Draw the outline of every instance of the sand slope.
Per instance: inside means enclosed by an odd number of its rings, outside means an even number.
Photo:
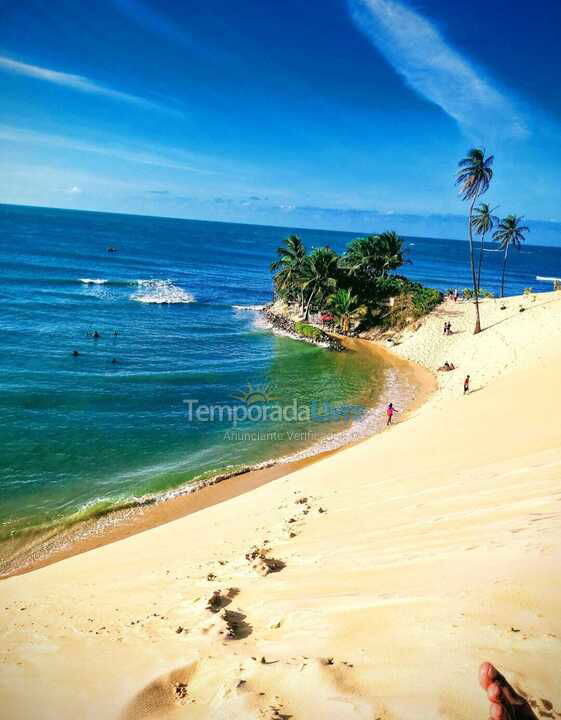
[[[412,719],[449,718],[467,720],[487,717],[487,704],[477,685],[477,667],[483,658],[495,662],[518,688],[529,695],[539,717],[561,717],[561,586],[558,581],[561,553],[561,297],[549,293],[533,303],[511,298],[505,311],[491,301],[482,308],[484,323],[494,325],[476,338],[471,335],[472,307],[448,305],[416,332],[406,336],[395,351],[433,367],[449,358],[461,369],[439,378],[440,390],[419,411],[383,434],[248,493],[180,520],[0,584],[0,703],[6,720],[175,718]],[[441,337],[442,314],[450,312],[457,336]],[[471,372],[475,393],[461,397],[463,372]]]

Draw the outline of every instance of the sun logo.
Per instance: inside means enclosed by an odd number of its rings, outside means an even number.
[[[272,388],[270,384],[264,385],[257,385],[254,387],[250,382],[238,393],[232,394],[233,398],[249,406],[249,405],[269,403],[276,399],[272,391]]]

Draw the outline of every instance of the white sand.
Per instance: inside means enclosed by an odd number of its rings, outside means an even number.
[[[433,369],[447,359],[458,365],[455,372],[439,376],[439,390],[419,411],[380,435],[241,496],[141,534],[0,583],[0,715],[7,720],[111,720],[115,718],[280,718],[332,720],[390,718],[418,720],[487,718],[487,703],[477,684],[477,667],[484,658],[496,663],[534,702],[540,717],[558,717],[561,712],[561,586],[558,579],[561,556],[561,296],[550,293],[532,303],[515,297],[502,312],[497,301],[482,306],[484,333],[472,336],[473,307],[465,305],[447,306],[456,336],[442,337],[442,310],[394,350]],[[287,566],[264,577],[244,556],[255,545],[269,549],[269,557],[282,560]],[[236,614],[224,618],[205,609],[213,590],[234,588],[226,609]],[[463,375],[469,371],[475,393],[462,398]],[[224,632],[229,621],[238,637],[229,640]]]

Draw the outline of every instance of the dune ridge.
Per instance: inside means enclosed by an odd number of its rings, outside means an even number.
[[[0,700],[3,716],[10,720],[175,718],[368,719],[487,718],[487,702],[476,681],[479,662],[490,659],[530,701],[538,717],[561,718],[561,591],[556,580],[561,556],[561,295],[549,292],[532,299],[512,298],[482,303],[483,334],[472,336],[473,308],[468,304],[445,303],[416,330],[404,332],[391,350],[432,370],[449,359],[458,370],[438,374],[438,389],[423,406],[381,434],[245,494],[157,528],[0,583]],[[462,397],[463,376],[472,377],[472,394]],[[444,319],[452,321],[453,336],[442,335]]]

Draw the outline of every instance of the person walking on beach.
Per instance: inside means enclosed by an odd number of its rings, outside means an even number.
[[[470,375],[468,374],[465,379],[464,382],[464,395],[468,394],[470,389]]]
[[[388,426],[392,424],[392,420],[394,413],[395,413],[399,412],[393,407],[393,403],[390,402],[387,408],[387,426]]]

